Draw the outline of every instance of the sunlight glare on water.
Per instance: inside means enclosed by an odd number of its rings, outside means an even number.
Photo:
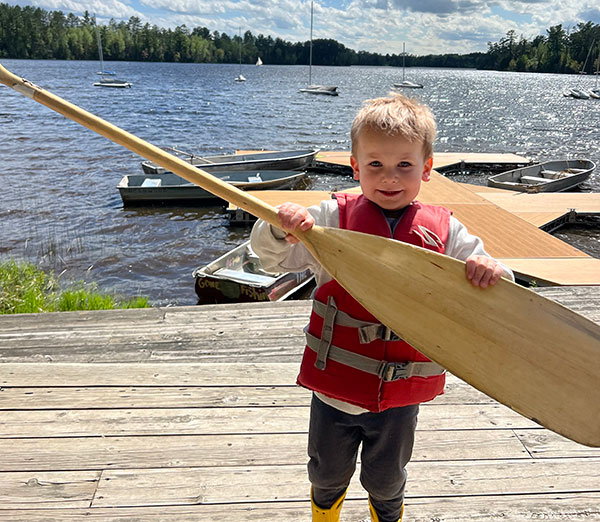
[[[250,229],[230,227],[222,208],[123,208],[116,185],[124,175],[140,173],[140,157],[1,85],[0,90],[0,136],[2,195],[0,202],[0,258],[27,259],[54,270],[66,280],[96,281],[102,289],[128,296],[138,294],[149,296],[154,305],[195,304],[192,271],[247,239]],[[313,82],[338,85],[340,97],[313,96],[297,92],[308,82],[308,69],[303,66],[244,66],[245,83],[233,82],[238,65],[146,63],[110,63],[118,76],[133,83],[132,89],[103,89],[91,86],[96,79],[97,62],[32,61],[4,60],[5,68],[158,146],[174,146],[201,155],[232,152],[236,149],[284,150],[310,148],[350,150],[349,127],[363,100],[387,94],[401,77],[400,69],[368,67],[335,68],[313,67]],[[513,153],[539,160],[580,157],[599,162],[600,100],[577,100],[561,96],[566,86],[593,85],[594,79],[585,77],[441,69],[409,69],[406,78],[425,84],[425,89],[409,93],[430,105],[438,121],[437,151]],[[312,177],[312,189],[339,189],[354,184],[349,177],[321,174]],[[597,171],[583,190],[600,192],[600,175]],[[594,256],[600,256],[598,233],[587,236]]]

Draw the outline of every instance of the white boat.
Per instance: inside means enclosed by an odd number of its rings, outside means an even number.
[[[235,81],[238,82],[242,82],[246,81],[246,79],[242,74],[242,43],[241,32],[241,28],[240,26],[239,33],[239,38],[240,42],[239,43],[239,73],[237,77],[236,75]]]
[[[423,88],[423,85],[405,79],[405,58],[406,54],[405,47],[405,43],[403,43],[403,51],[402,55],[403,57],[402,78],[402,82],[394,83],[394,88],[413,88],[411,89]]]
[[[580,87],[568,88],[563,91],[563,96],[570,97],[577,99],[589,99],[591,98],[600,99],[600,89],[598,89],[598,76],[596,76],[596,83],[594,89],[585,89]],[[585,60],[581,70],[579,72],[580,75],[587,75],[586,68],[595,41],[594,39],[589,49]],[[598,69],[594,74],[598,75],[600,68],[600,52],[599,50],[598,65]],[[592,66],[592,72],[593,70],[593,64]]]
[[[256,66],[262,66],[263,64],[263,62],[259,56],[256,63]]]
[[[107,71],[104,69],[102,45],[101,40],[100,31],[97,25],[96,28],[97,42],[100,64],[102,69],[96,74],[103,75],[101,79],[93,84],[93,86],[107,87],[112,88],[132,88],[132,83],[122,80],[115,79],[109,77],[117,74],[113,71]]]
[[[338,96],[337,86],[325,85],[316,85],[312,84],[312,67],[313,45],[313,3],[311,0],[311,18],[310,37],[309,60],[309,83],[307,87],[300,89],[300,92],[321,95]]]
[[[527,166],[497,174],[488,178],[488,186],[516,191],[533,193],[542,192],[562,192],[576,187],[588,179],[596,166],[594,162],[586,159],[575,159],[573,160],[554,160]]]
[[[127,81],[104,77],[99,80],[92,85],[96,86],[114,88],[132,88],[132,83]]]
[[[198,268],[192,273],[195,278],[195,291],[198,297],[198,304],[209,304],[238,302],[279,301],[306,298],[315,285],[314,277],[310,269],[297,273],[289,272],[275,273],[264,271],[258,257],[252,250],[250,246],[250,240],[246,242],[206,265]]]
[[[176,204],[204,202],[218,206],[226,202],[195,184],[191,183],[171,172],[166,172],[159,174],[147,174],[127,175],[123,177],[117,186],[124,205],[133,204]],[[242,190],[283,190],[292,188],[307,177],[306,171],[274,170],[265,171],[225,171],[216,173],[212,175]]]
[[[301,89],[300,88],[300,92],[305,92],[305,93],[326,95],[333,96],[338,96],[339,94],[337,91],[337,86],[314,85],[310,85],[306,87]]]
[[[208,156],[200,156],[180,150],[174,147],[165,147],[166,151],[177,156],[195,166],[211,173],[230,170],[246,171],[251,170],[299,170],[308,168],[313,162],[319,149],[307,149],[273,152],[256,152],[244,154],[231,154]],[[143,171],[148,174],[165,173],[165,169],[148,160],[141,162]]]
[[[579,99],[589,99],[590,95],[585,91],[581,89],[577,88],[569,88],[562,92],[564,96]]]

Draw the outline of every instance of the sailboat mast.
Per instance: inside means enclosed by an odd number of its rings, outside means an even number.
[[[313,1],[311,1],[311,14],[310,37],[309,60],[309,85],[312,85],[312,62],[313,40]]]
[[[600,44],[599,42],[598,51],[599,49],[598,56],[597,67],[595,75],[596,75],[595,82],[595,88],[599,87],[598,86],[598,78],[600,75]]]
[[[239,68],[240,74],[241,76],[242,66],[242,47],[241,30],[241,26],[239,29],[239,36],[240,40],[239,45]]]
[[[406,54],[405,49],[405,42],[403,42],[403,54],[402,52],[403,60],[403,74],[402,79],[404,82],[405,78],[405,58]]]
[[[97,42],[98,48],[99,56],[101,67],[100,73],[104,73],[103,56],[101,40],[99,29],[100,28],[96,25]]]

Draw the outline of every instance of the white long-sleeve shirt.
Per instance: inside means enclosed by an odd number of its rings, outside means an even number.
[[[285,233],[260,219],[254,226],[251,235],[251,247],[260,258],[263,268],[268,271],[277,272],[298,272],[309,269],[314,273],[317,287],[329,282],[332,278],[301,242],[293,245],[285,241]],[[482,255],[491,257],[485,250],[481,239],[469,233],[465,226],[457,219],[451,216],[450,220],[448,237],[445,247],[445,255],[464,261],[472,255]],[[339,229],[339,214],[337,200],[323,200],[319,206],[312,206],[307,209],[315,220],[315,224]],[[359,414],[368,411],[357,406],[316,393],[318,397],[324,402],[338,409],[351,414]],[[508,267],[502,265],[504,271],[503,277],[514,281],[514,275]]]
[[[331,280],[330,276],[301,242],[293,245],[284,240],[286,234],[260,219],[254,226],[251,235],[251,245],[254,252],[258,255],[265,270],[275,272],[298,272],[310,269],[315,275],[317,287]],[[491,257],[484,249],[483,243],[480,238],[469,233],[464,225],[452,216],[450,220],[450,226],[448,238],[445,247],[445,255],[464,261],[471,255],[482,255]],[[323,200],[319,206],[312,206],[307,209],[315,219],[315,224],[339,229],[339,216],[337,200]],[[510,269],[502,265],[504,269],[504,277],[514,280],[514,275]]]

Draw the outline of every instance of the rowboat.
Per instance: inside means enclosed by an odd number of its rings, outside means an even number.
[[[177,156],[193,165],[211,173],[236,170],[300,170],[308,168],[312,163],[319,149],[296,150],[273,152],[257,152],[242,154],[231,154],[208,156],[200,156],[180,150],[174,147],[165,147],[166,151]],[[149,161],[143,161],[142,166],[143,171],[148,174],[155,174],[165,172],[165,169]]]
[[[225,202],[213,194],[171,172],[165,172],[161,174],[145,174],[127,175],[123,177],[117,186],[124,204],[142,204],[191,203],[206,202],[212,204],[221,204]],[[230,171],[216,172],[215,176],[243,190],[281,190],[293,188],[308,176],[305,171],[275,170],[266,170],[264,171]]]
[[[195,280],[195,291],[198,297],[198,304],[209,304],[239,302],[278,301],[289,299],[300,299],[307,296],[315,285],[313,273],[309,270],[298,273],[289,272],[277,273],[267,272],[263,269],[258,256],[252,251],[249,240],[210,263],[196,269],[193,273]]]
[[[595,163],[586,159],[576,159],[572,160],[557,160],[544,162],[519,168],[494,175],[488,178],[488,186],[522,192],[561,192],[576,187],[587,180],[595,168]]]

